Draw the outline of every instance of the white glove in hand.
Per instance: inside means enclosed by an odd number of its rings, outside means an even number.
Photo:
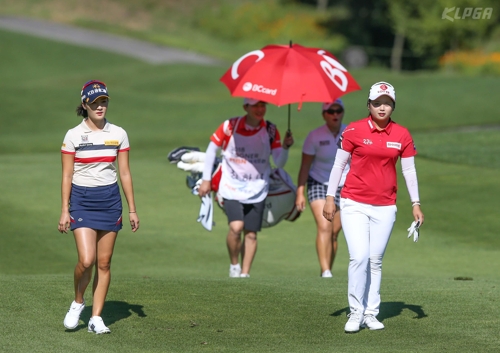
[[[195,195],[199,195],[199,187],[200,187],[203,180],[200,177],[199,181],[198,179],[195,185],[191,190],[192,194]]]
[[[408,236],[409,239],[413,234],[413,238],[414,242],[417,242],[419,238],[419,233],[420,221],[415,221],[411,224],[410,228],[406,229],[409,231]]]

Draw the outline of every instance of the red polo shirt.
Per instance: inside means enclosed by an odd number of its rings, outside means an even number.
[[[391,120],[384,130],[378,130],[372,120],[371,115],[369,117],[349,124],[344,131],[339,142],[340,148],[351,154],[351,166],[341,193],[341,197],[351,199],[358,202],[381,206],[392,205],[396,203],[397,186],[396,163],[399,157],[403,158],[415,156],[417,152],[409,131]]]

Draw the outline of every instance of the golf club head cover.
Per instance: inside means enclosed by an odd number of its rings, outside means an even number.
[[[204,162],[205,160],[205,152],[198,151],[194,151],[190,152],[187,152],[181,155],[181,161],[187,163],[191,163]]]
[[[182,170],[194,173],[202,173],[203,171],[204,166],[204,162],[187,163],[182,161],[180,161],[177,163],[177,167]]]
[[[199,151],[201,150],[197,147],[193,147],[184,146],[176,148],[168,153],[168,159],[171,164],[176,163],[180,161],[181,161],[182,155],[188,152],[195,151]]]

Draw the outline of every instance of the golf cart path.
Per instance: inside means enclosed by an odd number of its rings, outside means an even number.
[[[188,63],[202,65],[213,66],[217,66],[221,64],[218,60],[213,58],[192,52],[177,49],[165,46],[157,45],[147,42],[91,30],[36,19],[13,17],[0,17],[0,29],[22,33],[52,40],[87,47],[99,48],[103,50],[128,56],[152,64]]]

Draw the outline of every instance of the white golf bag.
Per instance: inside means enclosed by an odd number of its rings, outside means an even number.
[[[296,194],[296,187],[288,173],[283,168],[274,168],[271,173],[269,183],[269,191],[265,201],[265,206],[262,224],[263,228],[271,227],[277,224],[283,220],[294,221],[300,216],[300,212],[296,208],[295,204]],[[191,189],[193,194],[197,195],[197,190],[201,182],[201,178],[204,166],[204,152],[200,152],[198,148],[188,147],[181,147],[169,153],[168,159],[172,163],[176,163],[178,168],[192,173],[186,177],[187,186]],[[217,157],[213,169],[211,187],[218,205],[224,211],[223,204],[223,200],[218,191],[221,174],[221,160]],[[211,230],[212,222],[210,218],[213,211],[212,206],[207,204],[212,200],[211,196],[210,199],[202,200],[202,206],[200,210],[200,216],[198,220],[206,229]],[[210,215],[210,217],[205,217],[205,214]]]
[[[269,183],[269,191],[265,201],[265,205],[262,223],[262,228],[266,228],[274,226],[283,220],[294,221],[300,216],[300,212],[296,208],[295,204],[296,194],[296,188],[289,174],[283,168],[274,168],[271,173]],[[216,193],[216,200],[223,211],[223,200],[218,191]]]

